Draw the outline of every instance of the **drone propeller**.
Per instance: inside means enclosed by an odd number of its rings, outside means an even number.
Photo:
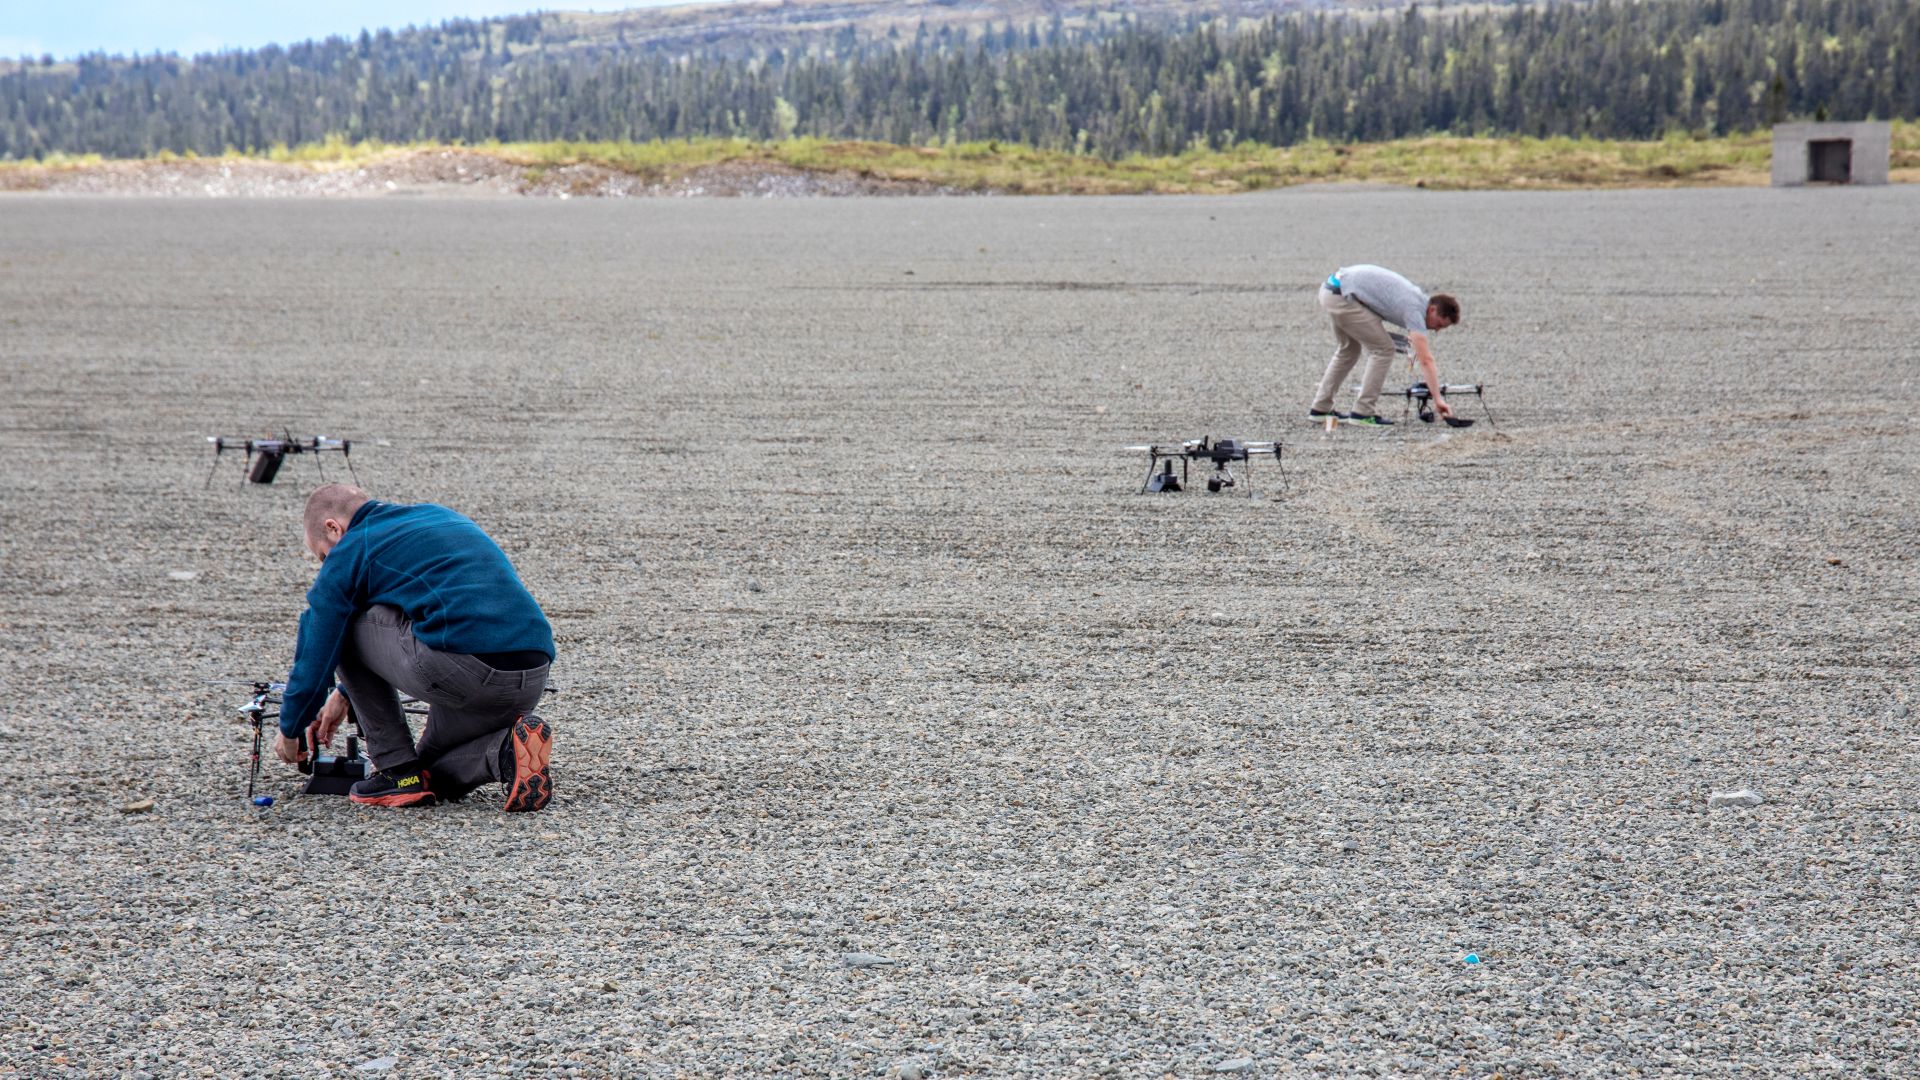
[[[1147,453],[1156,457],[1187,458],[1195,460],[1242,460],[1248,455],[1279,454],[1281,444],[1276,440],[1246,441],[1227,439],[1214,440],[1203,438],[1172,444],[1131,444],[1121,448],[1124,453]]]

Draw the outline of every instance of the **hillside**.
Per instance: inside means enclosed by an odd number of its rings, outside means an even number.
[[[612,13],[556,12],[539,14],[535,40],[547,47],[616,47],[645,49],[730,48],[745,50],[781,47],[842,35],[873,41],[944,29],[980,34],[991,28],[1044,26],[1057,19],[1064,29],[1096,31],[1116,27],[1127,19],[1159,24],[1198,17],[1259,18],[1300,10],[1402,6],[1395,0],[1385,4],[1345,4],[1305,0],[1030,0],[743,0],[727,4],[692,4],[661,8],[638,8]]]
[[[1404,8],[1402,0],[947,0],[736,0],[597,12],[556,10],[490,18],[454,19],[435,25],[393,26],[224,54],[252,57],[297,52],[335,41],[350,45],[388,43],[404,51],[438,49],[450,42],[466,46],[472,58],[496,57],[508,62],[558,58],[573,53],[700,51],[705,54],[743,55],[836,41],[845,44],[897,43],[924,31],[982,37],[990,31],[1054,27],[1077,36],[1097,36],[1128,25],[1170,26],[1196,19],[1252,20],[1299,11],[1372,11]],[[0,59],[0,74],[22,69],[78,73],[83,59],[92,70],[138,67],[141,58],[95,54],[88,58]],[[222,54],[171,57],[173,61],[207,63]]]

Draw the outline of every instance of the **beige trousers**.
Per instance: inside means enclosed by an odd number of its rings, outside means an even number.
[[[1333,411],[1335,398],[1364,349],[1369,362],[1352,413],[1365,416],[1377,415],[1377,402],[1396,355],[1396,343],[1381,318],[1356,300],[1332,292],[1323,284],[1318,295],[1320,306],[1331,318],[1337,342],[1337,349],[1318,388],[1311,408],[1317,411]]]

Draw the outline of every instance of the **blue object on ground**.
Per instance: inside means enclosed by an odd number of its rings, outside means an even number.
[[[1475,953],[1468,953],[1463,959],[1466,964],[1479,964],[1481,961],[1480,957]]]
[[[271,796],[262,795],[252,798],[252,805],[263,808],[272,806],[275,799]]]

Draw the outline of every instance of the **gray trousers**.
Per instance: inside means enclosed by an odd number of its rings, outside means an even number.
[[[548,677],[550,665],[522,671],[499,671],[468,655],[435,650],[415,640],[411,622],[395,607],[377,604],[353,618],[337,671],[340,686],[352,707],[376,770],[416,760],[431,772],[430,785],[443,796],[457,796],[483,784],[499,780],[499,750],[518,717],[535,710]],[[401,691],[428,705],[427,720],[416,744],[399,700]]]
[[[1378,399],[1397,352],[1395,339],[1379,316],[1352,298],[1334,294],[1323,284],[1318,295],[1320,306],[1332,318],[1337,344],[1336,351],[1317,390],[1311,409],[1328,412],[1334,408],[1334,399],[1364,349],[1369,360],[1353,410],[1356,415],[1377,416]]]

